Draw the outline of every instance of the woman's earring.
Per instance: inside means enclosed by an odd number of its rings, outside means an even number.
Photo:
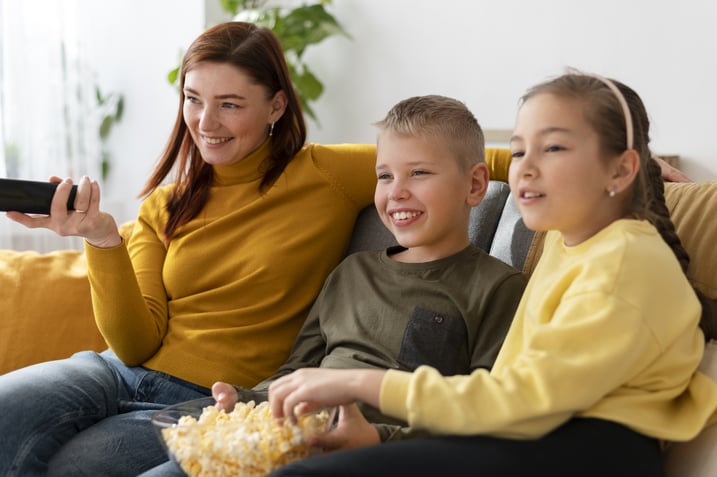
[[[273,134],[274,126],[275,122],[272,122],[269,129],[269,136],[272,136]]]
[[[616,195],[616,191],[614,186],[608,191],[608,195],[610,198],[614,198]]]

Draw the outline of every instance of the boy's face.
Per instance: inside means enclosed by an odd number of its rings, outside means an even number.
[[[457,253],[469,244],[467,231],[470,208],[478,204],[487,190],[488,172],[485,164],[477,164],[467,171],[462,171],[455,157],[439,140],[425,140],[415,137],[398,135],[388,132],[381,132],[377,152],[377,184],[375,194],[375,204],[382,221],[396,238],[399,244],[409,249],[393,256],[397,260],[405,262],[423,262],[435,260]]]

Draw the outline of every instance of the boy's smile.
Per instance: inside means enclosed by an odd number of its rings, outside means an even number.
[[[378,180],[375,195],[375,203],[382,222],[392,232],[399,244],[409,250],[391,256],[396,260],[408,262],[420,261],[424,262],[446,257],[458,252],[468,246],[467,226],[471,205],[472,176],[471,171],[463,171],[442,140],[433,139],[429,140],[385,131],[379,137],[376,169]]]

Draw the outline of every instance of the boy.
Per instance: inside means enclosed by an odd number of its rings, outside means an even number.
[[[521,273],[470,244],[467,232],[471,208],[478,205],[486,193],[489,179],[484,157],[484,135],[474,115],[460,101],[440,96],[421,96],[400,101],[378,124],[377,183],[374,200],[380,217],[400,245],[381,252],[358,252],[347,257],[329,276],[294,344],[290,357],[274,376],[254,387],[265,391],[273,380],[301,367],[370,367],[412,370],[421,364],[430,364],[446,375],[465,374],[478,367],[490,368],[501,345],[525,286],[525,278]],[[323,447],[337,448],[369,443],[373,431],[375,442],[397,439],[411,432],[372,408],[363,407],[364,415],[376,425],[367,430],[366,441],[358,442],[357,436],[339,436],[340,427],[321,443]],[[232,408],[236,397],[230,387],[216,383],[212,392],[221,405]]]
[[[460,101],[440,96],[421,96],[400,101],[378,124],[377,183],[374,200],[381,220],[394,235],[399,245],[380,252],[366,251],[350,255],[330,274],[294,344],[290,357],[274,376],[252,388],[265,391],[275,379],[302,367],[369,368],[412,370],[421,364],[433,365],[445,375],[466,374],[479,367],[490,368],[503,341],[526,283],[522,273],[472,245],[468,237],[469,210],[480,203],[488,187],[488,169],[484,161],[484,138],[481,128],[472,113]],[[367,406],[362,406],[363,415],[354,406],[342,406],[337,427],[312,443],[327,450],[355,447],[414,436],[417,432]],[[248,401],[243,389],[219,382],[211,388],[220,408],[231,410],[237,400]],[[349,420],[363,422],[360,432],[342,433],[342,422]],[[169,475],[157,472],[146,475]]]

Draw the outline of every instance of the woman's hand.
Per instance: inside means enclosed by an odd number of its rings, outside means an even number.
[[[297,412],[306,412],[326,406],[351,404],[359,400],[378,408],[381,383],[385,372],[384,370],[351,369],[303,368],[276,380],[269,386],[269,399],[273,415],[277,417],[286,417],[294,421]]]
[[[218,409],[223,410],[228,413],[233,410],[238,400],[238,394],[235,388],[230,384],[223,382],[215,382],[212,386],[212,395],[216,402],[216,406]]]
[[[653,156],[653,159],[657,162],[661,169],[661,173],[662,177],[665,181],[672,182],[694,182],[688,176],[678,169],[672,166],[660,157],[658,156]]]
[[[62,236],[81,236],[90,244],[99,248],[111,248],[119,245],[123,242],[114,219],[110,214],[99,211],[100,197],[99,183],[85,176],[79,181],[74,203],[74,210],[68,211],[66,206],[72,186],[72,180],[68,178],[63,181],[58,177],[52,176],[50,182],[59,184],[51,202],[50,215],[30,215],[17,212],[8,212],[7,217],[29,228],[47,228]]]
[[[309,439],[308,443],[313,447],[317,447],[326,452],[356,448],[380,443],[380,437],[376,428],[366,420],[356,404],[339,406],[339,419],[336,427],[328,432],[316,436]]]

